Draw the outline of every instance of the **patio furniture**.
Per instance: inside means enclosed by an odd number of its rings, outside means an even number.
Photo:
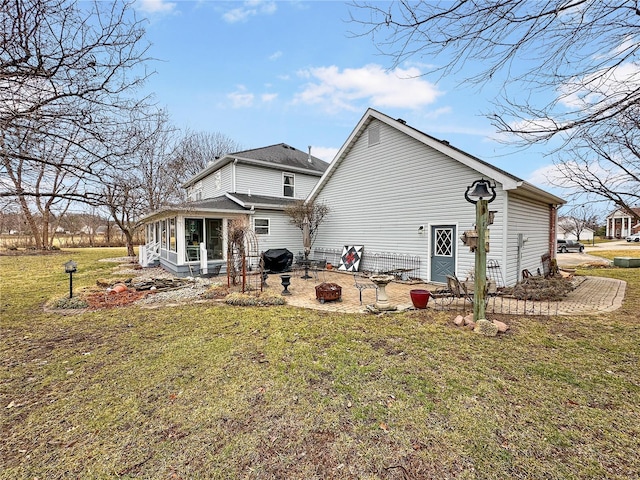
[[[359,295],[360,305],[362,305],[362,291],[369,289],[375,289],[376,297],[376,303],[378,300],[378,286],[374,283],[368,280],[368,278],[354,273],[354,278],[355,286],[359,291]]]
[[[446,276],[447,282],[447,286],[435,290],[431,295],[436,305],[441,306],[449,306],[455,299],[462,298],[473,304],[473,289],[469,290],[466,285],[460,282],[455,274]]]
[[[311,269],[313,276],[316,281],[319,280],[319,276],[320,272],[324,273],[327,263],[326,259],[321,259],[323,260],[312,260],[311,263]]]

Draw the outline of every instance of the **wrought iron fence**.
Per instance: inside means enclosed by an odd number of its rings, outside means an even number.
[[[556,300],[535,300],[521,299],[510,296],[497,295],[493,295],[486,298],[485,313],[490,314],[519,315],[546,316],[553,316],[558,315],[560,308],[561,302]],[[473,312],[473,301],[467,297],[439,296],[436,294],[432,299],[430,306],[437,310],[444,311],[457,311],[465,314]]]
[[[361,261],[359,271],[367,273],[382,273],[391,274],[400,279],[407,279],[418,275],[420,267],[420,256],[398,254],[390,252],[374,252],[364,251]],[[338,267],[342,253],[342,249],[315,248],[314,251],[314,259],[324,259]]]

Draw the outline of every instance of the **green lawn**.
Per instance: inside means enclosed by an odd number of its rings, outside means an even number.
[[[96,259],[124,255],[124,249],[88,249],[43,256],[0,256],[0,410],[1,414],[0,479],[113,478],[191,479],[206,478],[233,479],[636,479],[640,470],[640,346],[639,338],[640,272],[634,269],[582,270],[578,272],[626,279],[628,297],[621,309],[605,315],[578,317],[507,317],[511,330],[505,335],[489,339],[452,326],[452,314],[413,312],[383,316],[331,314],[288,307],[246,308],[215,303],[151,309],[131,307],[66,315],[44,311],[42,303],[68,294],[68,279],[62,264],[71,258],[78,262],[77,287],[91,285],[109,274],[112,265]]]

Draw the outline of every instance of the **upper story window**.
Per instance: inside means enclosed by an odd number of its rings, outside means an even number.
[[[187,191],[188,200],[193,201],[201,200],[202,198],[202,181],[200,181],[195,184],[190,186]]]
[[[295,197],[295,175],[290,173],[283,173],[283,197]]]

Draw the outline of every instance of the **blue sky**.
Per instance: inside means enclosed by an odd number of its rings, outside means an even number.
[[[391,58],[379,54],[369,36],[354,36],[359,26],[349,21],[349,4],[337,1],[190,1],[138,0],[136,9],[139,16],[148,18],[147,38],[152,44],[149,54],[158,60],[152,64],[156,72],[145,88],[154,94],[159,105],[165,107],[178,127],[225,134],[248,149],[284,142],[304,151],[311,145],[313,154],[327,161],[338,151],[369,106],[395,118],[403,118],[408,124],[461,149],[540,187],[560,195],[544,183],[544,172],[552,162],[540,148],[523,151],[497,143],[495,129],[483,115],[490,110],[501,79],[481,90],[459,87],[460,78],[447,78],[437,82],[420,75],[426,70],[421,58],[390,71]]]

